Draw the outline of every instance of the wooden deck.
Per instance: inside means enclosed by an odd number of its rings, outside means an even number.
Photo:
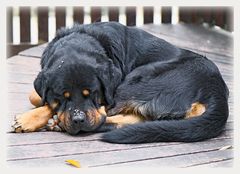
[[[193,25],[177,25],[146,25],[141,28],[172,43],[180,47],[192,50],[206,56],[217,64],[230,90],[230,96],[229,100],[230,108],[230,116],[227,123],[226,130],[221,136],[207,141],[192,143],[156,143],[129,145],[110,144],[99,141],[99,134],[85,134],[74,137],[64,133],[50,132],[40,132],[20,134],[11,133],[11,123],[15,114],[18,114],[33,108],[28,100],[28,94],[33,88],[32,83],[40,69],[39,63],[42,52],[46,44],[26,50],[7,60],[8,72],[8,97],[9,99],[7,145],[7,164],[12,167],[62,167],[71,168],[64,161],[68,159],[74,159],[79,161],[82,167],[159,167],[163,166],[178,167],[231,167],[233,164],[233,149],[218,150],[223,147],[233,145],[233,96],[232,92],[233,82],[233,39],[230,33],[213,29],[206,29],[202,27],[197,27]]]

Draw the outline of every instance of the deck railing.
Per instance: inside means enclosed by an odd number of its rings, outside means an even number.
[[[67,16],[67,10],[71,9],[72,22],[85,23],[90,23],[100,21],[118,21],[125,24],[125,25],[132,26],[138,25],[139,18],[143,20],[139,24],[158,23],[156,24],[167,23],[176,23],[180,22],[202,24],[206,23],[210,26],[218,26],[229,31],[233,31],[233,7],[180,7],[176,8],[167,6],[157,7],[148,6],[146,7],[137,7],[133,6],[123,7],[83,7],[80,6],[76,7],[55,7],[52,9],[50,7],[40,7],[34,8],[34,13],[33,13],[33,7],[19,7],[17,17],[19,19],[19,27],[14,27],[14,17],[16,17],[14,13],[14,7],[7,7],[7,29],[8,33],[7,37],[8,57],[16,54],[20,51],[42,43],[47,42],[51,39],[49,36],[51,34],[49,29],[53,23],[49,20],[51,11],[53,9],[54,15],[54,21],[55,31],[61,27],[67,26],[66,22]],[[36,31],[37,37],[32,31],[32,23],[33,14],[36,15]],[[14,32],[18,32],[20,36],[17,43],[14,42]],[[35,36],[35,43],[31,39],[34,34]],[[174,16],[175,14],[175,21],[172,20]],[[14,31],[18,29],[19,31]]]

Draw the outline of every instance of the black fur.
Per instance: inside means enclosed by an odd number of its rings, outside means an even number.
[[[115,22],[109,22],[107,23],[97,23],[86,25],[76,25],[71,28],[58,31],[57,35],[45,50],[41,61],[42,71],[34,83],[36,91],[48,102],[58,94],[62,93],[64,89],[68,88],[75,94],[76,88],[81,89],[85,87],[95,88],[97,96],[102,96],[103,103],[110,109],[109,114],[117,114],[119,108],[129,104],[135,104],[136,110],[149,121],[146,122],[128,126],[105,133],[101,140],[116,143],[140,143],[164,141],[180,141],[187,142],[198,141],[218,136],[222,131],[228,117],[228,89],[217,67],[207,58],[193,52],[176,47],[165,41],[137,28],[127,27]],[[187,111],[195,101],[207,105],[207,110],[202,116],[189,119],[183,119]],[[77,103],[62,100],[65,109],[73,105],[88,105],[85,99],[77,99]],[[46,94],[47,88],[54,89],[56,94]],[[63,59],[66,63],[63,69],[59,68]],[[97,108],[98,104],[90,104]],[[51,81],[57,81],[54,85]]]

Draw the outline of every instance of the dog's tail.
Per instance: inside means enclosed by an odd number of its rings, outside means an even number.
[[[162,142],[171,142],[175,141],[180,142],[192,142],[199,141],[215,137],[219,135],[223,130],[228,117],[228,104],[226,98],[222,99],[211,98],[209,100],[207,110],[200,116],[192,118],[180,120],[171,120],[155,121],[140,123],[133,125],[129,125],[122,128],[111,131],[106,133],[102,135],[102,140],[113,143],[139,143]]]

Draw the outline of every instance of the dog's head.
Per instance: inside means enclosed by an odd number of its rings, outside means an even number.
[[[109,105],[113,104],[113,91],[114,81],[112,80],[114,68],[112,61],[107,59],[104,55],[79,51],[73,46],[68,46],[63,49],[59,49],[53,57],[57,57],[57,59],[52,62],[50,67],[43,68],[41,72],[38,75],[34,82],[35,89],[42,98],[42,103],[48,103],[58,115],[62,125],[67,132],[74,135],[81,131],[92,131],[98,128],[104,123],[106,115],[103,106]]]

